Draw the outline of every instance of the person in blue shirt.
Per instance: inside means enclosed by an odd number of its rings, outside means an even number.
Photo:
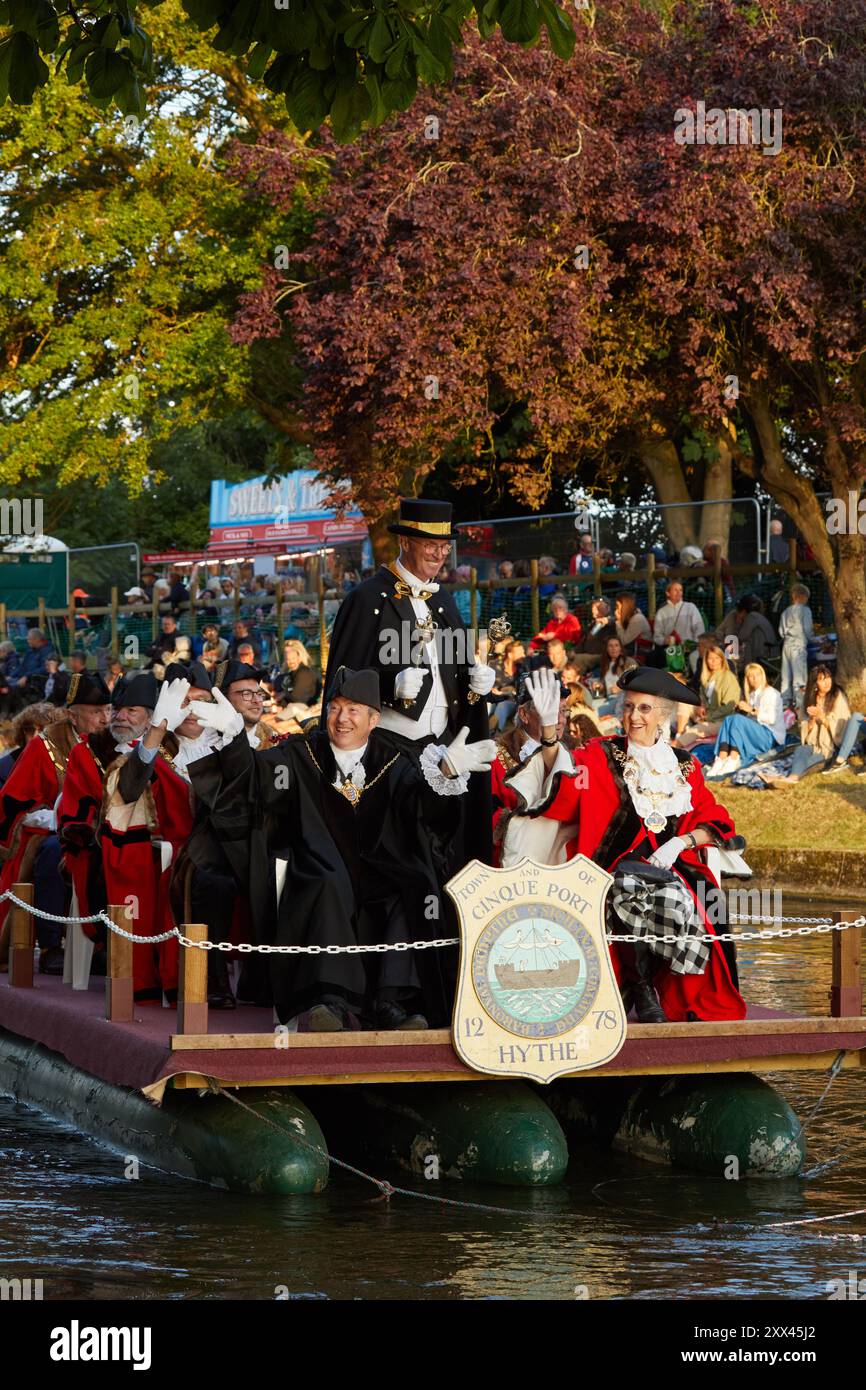
[[[41,693],[47,673],[46,660],[56,657],[56,652],[40,628],[34,627],[29,630],[27,636],[27,648],[21,657],[18,677],[16,683],[19,689],[28,687],[37,693]]]

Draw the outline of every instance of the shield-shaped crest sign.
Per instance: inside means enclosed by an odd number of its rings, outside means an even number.
[[[446,885],[460,916],[461,942],[459,979],[452,1026],[454,1048],[469,1067],[486,1074],[519,1076],[546,1083],[562,1075],[592,1069],[615,1056],[626,1039],[626,1018],[605,938],[604,900],[613,878],[581,854],[566,863],[550,867],[525,859],[507,869],[495,869],[474,859]]]

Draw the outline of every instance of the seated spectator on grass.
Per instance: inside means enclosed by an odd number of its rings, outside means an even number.
[[[601,702],[595,706],[598,717],[611,716],[620,721],[625,697],[618,684],[619,677],[625,672],[639,664],[626,654],[618,636],[612,635],[606,639],[600,659],[600,684],[602,696]]]
[[[555,638],[567,643],[577,643],[580,639],[582,630],[579,619],[570,611],[567,598],[562,593],[556,593],[551,601],[551,617],[547,624],[530,641],[530,650],[534,651],[543,650],[551,639]]]
[[[281,666],[272,668],[269,677],[271,686],[282,705],[299,709],[301,718],[317,703],[321,692],[321,678],[304,644],[298,639],[286,639],[283,644],[283,660]]]
[[[737,711],[724,719],[721,724],[715,746],[715,760],[705,776],[709,779],[724,777],[753,762],[755,758],[774,749],[784,747],[787,735],[781,693],[768,684],[766,673],[759,664],[750,664],[745,671],[746,698],[738,702]]]
[[[627,654],[635,656],[639,661],[652,650],[652,632],[649,621],[646,616],[637,606],[636,596],[630,592],[620,594],[615,603],[615,619],[616,631]]]
[[[703,651],[699,682],[700,706],[680,705],[678,709],[678,726],[675,746],[688,749],[711,736],[717,738],[723,719],[736,712],[741,696],[738,678],[731,669],[724,651],[717,643],[700,639]]]
[[[591,602],[591,619],[581,639],[574,644],[572,659],[578,667],[582,675],[599,667],[606,642],[613,637],[617,637],[616,625],[611,615],[610,605],[605,599],[597,598]]]
[[[233,635],[228,644],[228,658],[240,660],[239,651],[242,646],[250,646],[253,651],[255,660],[251,664],[258,664],[260,648],[258,643],[250,631],[248,623],[245,619],[239,619],[233,623]]]
[[[527,669],[526,648],[519,639],[508,639],[505,643],[501,655],[492,662],[497,677],[488,699],[494,718],[497,732],[502,733],[515,714],[517,707],[517,683],[522,672]]]
[[[794,755],[790,773],[771,782],[772,786],[795,784],[808,772],[836,757],[837,750],[840,749],[851,714],[847,699],[829,668],[819,664],[811,671],[805,697],[805,716],[800,725],[801,742]]]
[[[547,654],[550,665],[555,672],[561,676],[562,671],[568,662],[569,658],[565,645],[561,639],[555,638],[548,642],[547,647]]]
[[[824,775],[830,775],[849,767],[849,758],[855,751],[859,742],[866,737],[866,714],[858,712],[852,712],[848,720],[838,751],[828,764],[822,771]],[[857,769],[859,775],[866,775],[866,761]]]
[[[653,631],[654,650],[651,654],[649,664],[662,666],[666,664],[666,648],[670,645],[682,646],[686,652],[691,651],[706,627],[699,611],[694,604],[684,601],[683,584],[675,578],[666,585],[666,603],[657,610]]]
[[[206,646],[211,646],[217,649],[217,660],[225,659],[228,654],[228,641],[220,636],[219,624],[215,621],[203,624],[200,637],[194,639],[193,646],[196,656],[200,657]]]
[[[732,667],[741,673],[748,664],[764,664],[779,657],[779,638],[765,615],[762,601],[756,594],[748,594],[741,597],[716,630],[716,636],[722,645],[727,648]],[[725,641],[730,637],[736,638],[736,646]]]

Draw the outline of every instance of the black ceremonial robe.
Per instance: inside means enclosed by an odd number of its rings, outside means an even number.
[[[200,806],[208,807],[210,826],[249,899],[255,940],[261,944],[346,945],[457,936],[453,908],[440,883],[460,866],[453,861],[453,840],[462,797],[437,795],[428,785],[415,759],[381,733],[372,732],[364,757],[366,784],[355,807],[332,786],[338,771],[326,732],[291,737],[272,749],[255,753],[241,734],[226,747],[190,765],[189,771]],[[359,1013],[380,990],[394,991],[392,998],[420,991],[422,1007],[432,1027],[445,1025],[450,1014],[456,963],[456,947],[404,952],[266,956],[273,997],[279,1020],[286,1022],[325,995],[337,995]],[[277,903],[275,860],[287,861],[285,882]]]
[[[415,703],[407,710],[395,699],[394,686],[397,674],[412,664],[411,650],[418,645],[413,635],[417,621],[410,598],[396,597],[397,576],[384,565],[370,578],[351,590],[340,604],[331,637],[324,688],[327,693],[333,673],[340,667],[375,669],[379,675],[382,704],[417,721],[433,689],[429,664],[420,658],[416,663],[428,670]],[[439,671],[448,704],[448,726],[438,741],[447,745],[465,724],[469,729],[469,741],[489,738],[489,720],[486,697],[470,700],[469,676],[474,655],[474,646],[451,593],[439,589],[426,603],[438,630]],[[475,857],[492,864],[492,807],[489,772],[472,774],[464,802],[465,822],[462,833],[464,862]],[[326,705],[323,701],[322,727],[326,719]],[[400,740],[411,752],[411,740]],[[429,739],[418,742],[419,753],[422,748]]]

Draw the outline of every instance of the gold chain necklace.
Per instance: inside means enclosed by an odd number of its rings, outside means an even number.
[[[380,771],[370,782],[366,782],[363,787],[359,788],[352,782],[352,772],[345,778],[339,788],[335,788],[353,807],[357,806],[363,793],[373,787],[396,761],[400,755],[399,751],[383,767]],[[304,740],[305,746],[310,758],[320,775],[325,776],[323,770],[317,761],[308,742]]]

